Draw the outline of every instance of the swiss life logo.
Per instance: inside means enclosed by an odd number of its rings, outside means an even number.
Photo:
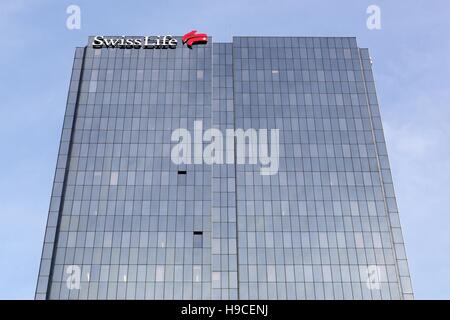
[[[170,35],[158,36],[130,37],[123,36],[117,37],[110,37],[100,36],[96,35],[91,44],[93,48],[97,49],[105,47],[106,48],[143,49],[175,49],[178,43],[177,39]],[[192,30],[184,35],[182,38],[182,43],[187,45],[191,50],[193,45],[200,44],[206,44],[208,41],[208,35],[205,33],[197,33],[197,30]]]
[[[183,35],[182,40],[183,44],[185,44],[191,49],[192,49],[192,45],[201,44],[206,44],[208,41],[208,35],[205,33],[197,33],[197,30],[193,30]]]

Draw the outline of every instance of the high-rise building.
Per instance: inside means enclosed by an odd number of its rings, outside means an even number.
[[[232,43],[215,43],[204,34],[189,33],[186,37],[90,37],[87,46],[76,49],[36,292],[36,299],[411,299],[413,294],[368,50],[357,47],[356,38],[324,37],[234,37]]]

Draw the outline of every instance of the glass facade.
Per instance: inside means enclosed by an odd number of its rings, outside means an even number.
[[[354,38],[298,37],[234,37],[232,43],[210,43],[186,47],[179,37],[176,49],[110,48],[94,49],[91,45],[76,49],[36,292],[36,299],[412,299],[413,295],[368,50],[359,48]],[[202,121],[203,128],[228,129],[279,129],[279,171],[271,175],[260,175],[260,164],[212,164],[200,163],[176,165],[171,159],[172,133],[180,127],[196,133],[194,121]],[[236,148],[235,144],[226,146],[225,152]]]

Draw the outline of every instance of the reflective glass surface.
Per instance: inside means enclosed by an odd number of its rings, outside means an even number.
[[[89,46],[76,50],[53,188],[36,294],[37,299],[408,299],[413,296],[368,49],[359,49],[354,38],[258,37],[234,37],[232,43],[213,43],[211,36],[208,43],[187,48],[179,39],[177,49],[95,49]],[[279,171],[272,175],[261,175],[259,164],[175,164],[171,160],[172,132],[181,127],[194,133],[194,121],[202,120],[203,128],[230,129],[280,129]]]

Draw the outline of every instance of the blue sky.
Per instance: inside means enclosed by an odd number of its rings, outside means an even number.
[[[446,1],[388,1],[374,0],[312,1],[292,0],[210,1],[123,1],[119,4],[111,1],[2,0],[0,6],[0,29],[2,45],[0,54],[0,299],[33,299],[34,292],[68,87],[75,46],[84,46],[88,35],[98,34],[123,35],[164,34],[181,35],[195,28],[212,36],[215,41],[230,41],[233,35],[342,36],[356,36],[360,47],[370,48],[385,131],[415,295],[420,299],[450,299],[450,107],[450,68],[449,57],[450,3]],[[72,3],[81,7],[81,30],[66,29],[66,7]],[[366,8],[373,3],[381,8],[381,30],[368,30],[366,26]]]

